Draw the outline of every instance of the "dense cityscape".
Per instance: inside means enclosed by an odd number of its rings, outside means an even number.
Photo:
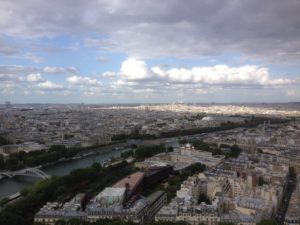
[[[166,0],[162,1],[154,0],[0,0],[0,225],[300,225],[300,15],[300,0]]]
[[[44,180],[39,182],[31,188],[2,196],[1,205],[2,209],[0,220],[10,224],[16,223],[23,224],[27,219],[35,224],[102,224],[132,224],[206,224],[210,225],[221,224],[293,224],[300,219],[300,177],[296,177],[300,172],[300,135],[299,104],[222,104],[173,104],[151,105],[59,105],[15,105],[7,103],[0,108],[1,131],[0,162],[2,181],[16,177],[29,176]],[[84,159],[95,154],[105,154],[104,148],[119,154],[105,160],[95,161],[88,169],[78,169],[65,176],[59,181],[44,172],[47,167]],[[58,185],[55,193],[35,199],[32,211],[28,213],[25,208],[23,218],[9,218],[10,207],[18,207],[38,193],[47,192],[48,186]],[[110,171],[102,178],[104,171]],[[116,176],[107,178],[111,173]]]

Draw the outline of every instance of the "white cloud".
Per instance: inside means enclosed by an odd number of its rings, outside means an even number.
[[[79,70],[77,68],[73,67],[66,67],[68,68],[60,67],[46,67],[42,70],[46,73],[57,74],[78,74],[79,72]]]
[[[62,90],[65,88],[62,85],[54,83],[50,81],[44,81],[44,82],[37,84],[37,87],[42,90],[46,91],[47,90],[54,90],[54,91],[58,90]]]
[[[1,74],[0,72],[0,81],[3,82],[18,81],[19,79],[20,78],[16,76],[16,75],[8,73],[9,74],[5,73]]]
[[[96,79],[94,79],[87,77],[78,76],[74,75],[75,76],[67,77],[66,81],[70,84],[72,85],[85,86],[100,86],[102,85],[101,82]]]
[[[27,81],[31,82],[35,82],[42,81],[42,78],[41,74],[37,73],[35,74],[29,74],[27,77]]]
[[[116,73],[112,72],[104,72],[102,75],[103,77],[107,77],[111,78],[116,77]]]
[[[15,94],[15,90],[20,87],[17,83],[9,81],[7,82],[0,82],[0,93],[3,95],[11,95]]]
[[[130,58],[126,60],[122,63],[122,64],[120,72],[120,75],[126,79],[131,80],[141,80],[146,79],[151,77],[151,72],[148,68],[145,62],[140,60],[132,59],[134,58]]]
[[[130,82],[143,82],[147,81],[151,82],[176,83],[185,83],[196,84],[202,86],[221,86],[225,87],[238,86],[242,87],[245,86],[275,86],[291,84],[293,80],[283,78],[275,79],[271,79],[268,69],[265,67],[261,67],[254,65],[247,65],[236,67],[230,67],[226,65],[218,65],[207,67],[194,67],[190,69],[182,68],[174,68],[166,69],[158,66],[150,68],[147,65],[144,61],[131,58],[123,62],[120,71],[116,73],[110,72],[106,72],[102,75],[112,77],[116,77],[119,79],[113,84],[117,85],[126,83],[128,86]]]

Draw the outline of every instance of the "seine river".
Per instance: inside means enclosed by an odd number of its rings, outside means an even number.
[[[50,175],[62,176],[68,174],[75,169],[89,167],[95,162],[103,163],[106,160],[112,157],[120,156],[121,151],[111,151],[114,146],[109,146],[107,147],[103,147],[99,148],[100,153],[96,155],[92,155],[82,158],[69,161],[62,162],[49,166],[42,168],[44,172]],[[32,185],[40,179],[35,178],[26,177],[18,176],[20,177],[15,177],[11,179],[7,178],[0,179],[0,199],[6,196],[13,194],[22,190],[22,189]],[[159,139],[151,141],[133,141],[130,143],[141,144],[159,144],[160,142],[164,142],[166,146],[170,146],[177,147],[178,143],[176,138],[169,138],[165,139]],[[93,150],[97,151],[98,149]]]
[[[120,155],[121,151],[110,151],[104,150],[104,152],[97,155],[93,155],[87,156],[83,158],[58,163],[54,165],[48,166],[41,169],[45,172],[50,175],[62,176],[67,174],[71,171],[75,169],[89,167],[95,162],[103,163],[106,160],[112,157],[112,156],[116,157]],[[0,179],[0,198],[10,195],[19,191],[26,187],[34,184],[34,183],[40,179],[35,178],[18,176],[20,177],[15,177],[11,179],[7,178]]]

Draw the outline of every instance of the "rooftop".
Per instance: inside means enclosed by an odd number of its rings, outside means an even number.
[[[116,183],[111,187],[116,188],[129,188],[130,192],[131,191],[142,181],[144,177],[144,173],[142,172],[136,172],[124,178]]]

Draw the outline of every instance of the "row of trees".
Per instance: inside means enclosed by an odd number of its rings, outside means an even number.
[[[28,167],[32,167],[46,164],[47,163],[55,162],[63,158],[67,159],[73,157],[88,149],[84,148],[67,148],[62,145],[53,145],[47,150],[43,150],[30,152],[26,153],[27,152],[22,151],[15,153],[9,155],[8,159],[4,160],[4,156],[0,155],[0,170],[17,170]],[[131,150],[121,153],[121,158],[126,158],[133,155],[136,159],[141,160],[159,153],[169,151],[173,151],[172,147],[167,148],[162,144],[158,145],[154,145],[140,146],[135,149],[136,150]]]
[[[265,219],[261,220],[258,224],[257,222],[257,225],[278,225],[275,219]],[[217,224],[221,225],[235,225],[235,223],[227,222],[221,222]]]
[[[17,170],[28,167],[32,167],[42,165],[49,163],[55,162],[62,158],[66,159],[71,158],[81,153],[86,151],[97,147],[101,147],[102,145],[83,148],[75,147],[77,148],[68,148],[63,145],[52,145],[48,150],[44,150],[28,152],[21,151],[19,152],[10,154],[8,158],[5,161],[2,155],[0,155],[0,170]]]
[[[260,124],[264,123],[264,121],[270,121],[272,124],[283,123],[290,121],[290,119],[273,118],[263,117],[257,117],[253,116],[250,118],[245,120],[245,122],[237,123],[230,122],[230,121],[222,123],[217,127],[211,127],[199,128],[183,130],[179,130],[166,132],[161,134],[161,137],[171,137],[182,136],[198,134],[205,133],[220,131],[226,130],[230,130],[235,128],[244,127],[246,128],[255,127]]]
[[[60,220],[55,223],[55,225],[137,225],[136,223],[128,221],[129,222],[123,221],[125,220],[113,219],[102,219],[98,220],[95,222],[82,221],[77,219],[72,219],[68,221],[66,221]],[[153,221],[148,225],[188,225],[188,223],[182,221],[176,222]],[[33,225],[45,225],[42,223],[36,223]]]
[[[139,146],[134,150],[129,150],[121,153],[121,157],[124,158],[133,157],[140,161],[157,154],[160,153],[164,152],[168,152],[173,151],[173,148],[171,147],[166,148],[164,144],[160,144],[158,145],[143,145]]]
[[[259,117],[252,116],[252,117],[247,119],[243,122],[239,123],[234,123],[229,121],[227,122],[221,123],[220,126],[216,127],[212,127],[198,128],[182,130],[171,131],[165,132],[158,136],[151,135],[147,134],[140,134],[138,130],[131,134],[121,134],[113,136],[111,140],[116,141],[131,139],[152,139],[166,137],[173,137],[191,135],[203,133],[206,133],[218,131],[228,130],[240,127],[254,127],[264,122],[265,121],[269,121],[274,124],[279,123],[284,123],[290,121],[289,119],[274,118],[264,117]],[[202,116],[198,117],[199,118]]]
[[[107,186],[111,185],[120,179],[134,172],[134,168],[125,162],[116,166],[111,166],[107,168],[103,168],[100,164],[96,163],[92,166],[88,168],[74,170],[69,175],[62,177],[54,177],[39,182],[33,186],[22,191],[22,198],[13,204],[5,206],[0,213],[0,224],[19,225],[29,225],[33,224],[33,219],[38,210],[47,202],[55,201],[64,202],[69,200],[76,194],[85,190],[88,196],[92,196],[100,191]],[[84,204],[90,199],[86,198],[82,206],[84,208]]]
[[[50,149],[46,150],[34,151],[26,153],[27,152],[22,151],[15,153],[10,154],[7,160],[6,160],[1,163],[1,158],[0,161],[0,169],[12,170],[16,170],[21,169],[27,167],[31,167],[45,164],[50,162],[54,162],[62,158],[70,158],[78,154],[78,153],[83,150],[79,148],[71,148],[69,149],[62,145],[55,145],[50,147]]]
[[[213,155],[225,155],[226,158],[234,158],[238,157],[242,150],[241,149],[241,148],[236,145],[228,146],[223,146],[224,147],[225,147],[229,150],[228,151],[224,151],[220,148],[221,146],[219,147],[215,144],[213,142],[212,144],[204,142],[201,140],[191,140],[190,143],[197,149],[205,151],[212,152]],[[181,143],[188,142],[185,140],[181,140]]]

